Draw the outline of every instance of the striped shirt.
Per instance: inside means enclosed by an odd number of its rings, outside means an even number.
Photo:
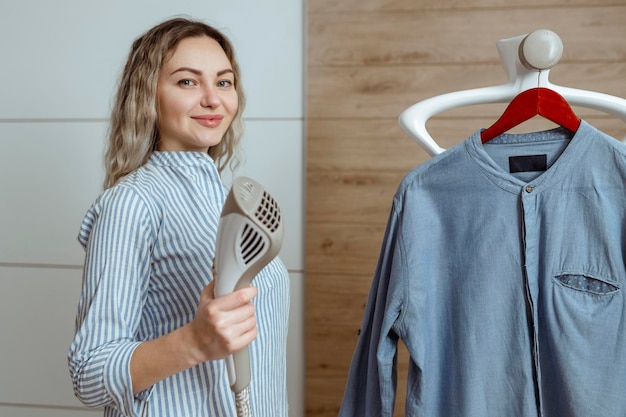
[[[218,222],[227,191],[209,154],[197,152],[154,152],[147,163],[111,188],[103,192],[85,215],[78,238],[86,251],[82,291],[78,307],[75,337],[69,350],[69,367],[76,396],[88,407],[104,407],[104,417],[137,416],[164,417],[229,417],[236,416],[234,395],[230,388],[224,360],[208,361],[165,379],[137,395],[133,395],[129,368],[131,355],[139,343],[170,333],[193,319],[202,289],[211,281]],[[250,402],[253,415],[278,417],[287,415],[286,368],[286,345],[289,303],[289,281],[285,266],[277,257],[254,278],[253,283],[259,290],[254,300],[258,325],[258,337],[249,345],[251,364]]]

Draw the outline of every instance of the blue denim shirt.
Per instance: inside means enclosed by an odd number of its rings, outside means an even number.
[[[410,354],[405,415],[419,417],[626,417],[626,165],[626,146],[584,122],[574,135],[561,128],[535,133],[502,135],[483,145],[479,133],[409,172],[396,192],[349,374],[340,417],[392,417],[395,397],[397,343],[401,339]],[[508,158],[523,156],[544,160],[547,170],[510,172]]]

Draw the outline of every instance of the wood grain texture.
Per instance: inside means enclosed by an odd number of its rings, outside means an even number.
[[[524,7],[532,9],[558,6],[562,7],[606,5],[623,5],[623,0],[529,0],[525,2],[505,0],[422,0],[418,2],[414,0],[312,0],[307,2],[309,14],[348,12],[380,12],[401,11],[450,10],[460,11],[464,10],[498,8],[508,9]]]
[[[346,376],[357,338],[372,276],[372,274],[354,275],[326,274],[312,273],[307,278],[306,292],[312,295],[306,300],[317,307],[306,316],[306,335],[310,342],[306,344],[307,355],[312,355],[312,360],[308,361],[306,369],[307,376],[328,377]],[[341,286],[326,286],[327,281],[342,282]],[[333,341],[333,349],[329,349],[329,340]]]
[[[356,172],[358,171],[342,172],[338,171],[333,173],[311,173],[307,178],[307,183],[310,194],[317,196],[316,201],[312,201],[307,207],[307,215],[311,223],[336,223],[345,224],[350,223],[366,225],[376,223],[381,219],[386,218],[389,212],[393,195],[405,172],[399,171],[394,173],[367,171]],[[333,207],[333,211],[329,211],[328,207]]]
[[[452,10],[412,11],[380,13],[373,19],[373,13],[309,14],[308,66],[323,66],[450,64],[460,64],[488,62],[500,62],[494,45],[497,40],[525,34],[537,29],[549,29],[555,31],[563,41],[564,47],[562,62],[576,61],[619,60],[624,59],[626,49],[617,46],[622,42],[621,34],[626,16],[626,4],[621,6],[599,7],[557,7],[474,10]]]
[[[306,417],[337,417],[371,282],[378,258],[393,197],[399,183],[410,169],[429,160],[430,156],[400,129],[396,119],[406,108],[423,99],[454,91],[495,85],[507,82],[495,45],[497,40],[544,28],[556,31],[564,42],[564,57],[550,72],[550,80],[555,84],[626,97],[626,48],[623,41],[626,37],[626,2],[622,0],[384,0],[312,0],[307,3],[308,41],[307,64],[307,159],[305,288],[306,386]],[[456,108],[437,115],[427,122],[428,131],[444,149],[458,144],[480,128],[488,127],[500,116],[507,103]],[[621,140],[626,135],[626,122],[594,110],[573,107],[577,114],[601,130]],[[408,352],[399,346],[398,383],[395,417],[404,416]],[[513,132],[539,130],[555,127],[551,122],[536,117],[517,128]]]
[[[316,197],[307,202],[307,219],[312,222],[319,222],[322,216],[334,216],[333,210],[343,211],[339,204],[329,206],[328,198],[324,193],[333,191],[322,187],[321,183],[329,184],[330,180],[321,180],[317,176],[325,175],[330,176],[339,175],[343,172],[365,172],[374,178],[380,175],[391,175],[391,183],[383,178],[373,180],[375,184],[385,183],[389,186],[410,169],[430,159],[429,155],[410,137],[400,129],[396,119],[312,119],[308,121],[307,138],[307,171],[309,187],[319,187],[310,193]],[[428,131],[441,147],[448,148],[461,142],[479,129],[488,127],[499,117],[506,104],[484,112],[492,115],[478,117],[454,116],[452,111],[434,117],[427,123]],[[618,118],[590,110],[572,106],[575,112],[595,127],[616,138],[623,139],[626,134],[626,124]],[[538,116],[510,131],[516,132],[546,129],[556,126]],[[343,182],[336,180],[332,182],[340,187],[350,186],[350,181]]]
[[[304,270],[308,273],[332,273],[349,275],[354,274],[360,274],[365,275],[373,273],[384,234],[385,225],[387,216],[383,216],[376,222],[365,224],[321,223],[316,224],[307,222],[306,234],[308,247]],[[331,289],[345,285],[341,279],[329,284]],[[390,202],[386,200],[383,204],[388,206]]]
[[[342,401],[345,388],[347,372],[345,376],[308,376],[305,386],[307,397],[307,416],[324,417],[337,417]],[[400,343],[398,347],[398,352],[399,372],[397,382],[395,405],[395,417],[400,417],[405,415],[404,410],[404,405],[406,397],[407,377],[404,371],[409,357],[405,347]],[[329,345],[325,349],[330,350]]]
[[[369,119],[373,118],[394,120],[412,104],[430,97],[450,92],[502,84],[506,82],[506,74],[499,64],[472,64],[463,66],[455,65],[450,66],[438,65],[394,66],[384,67],[366,66],[362,68],[340,67],[317,67],[309,68],[307,102],[309,119],[350,119],[354,118]],[[615,62],[609,61],[596,63],[560,63],[550,71],[550,80],[554,84],[626,97],[626,62],[621,61]],[[498,117],[507,104],[503,103],[499,105],[481,106],[467,106],[442,115],[454,115],[458,117]],[[584,114],[596,114],[593,110],[584,109]]]
[[[307,124],[307,157],[308,171],[330,171],[334,170],[349,171],[370,171],[374,175],[382,170],[387,171],[391,170],[404,171],[426,160],[426,156],[402,130],[395,119],[365,119],[361,118],[339,119],[310,118]]]
[[[356,344],[372,278],[372,274],[363,275],[311,274],[307,282],[306,291],[312,294],[308,301],[316,306],[315,311],[308,315],[306,332],[311,341],[307,346],[307,352],[313,355],[313,359],[307,363],[306,372],[308,376],[317,377],[331,377],[346,376],[348,371],[354,348]],[[330,287],[325,284],[328,280],[341,281],[342,286]],[[408,358],[404,357],[399,360],[402,367],[406,366]],[[333,349],[329,349],[328,340],[333,340]]]

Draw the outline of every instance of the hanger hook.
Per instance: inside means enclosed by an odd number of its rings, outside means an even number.
[[[555,32],[545,29],[540,29],[532,32],[523,39],[519,46],[519,58],[523,66],[530,70],[535,70],[539,71],[549,69],[558,63],[562,56],[563,50],[563,44],[560,38]]]

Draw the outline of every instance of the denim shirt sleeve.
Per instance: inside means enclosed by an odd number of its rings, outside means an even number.
[[[394,325],[400,316],[403,298],[405,292],[402,287],[403,259],[401,243],[399,239],[399,225],[401,221],[398,209],[398,203],[395,199],[385,233],[381,250],[371,286],[356,347],[351,364],[344,397],[338,417],[379,417],[392,416],[395,399],[396,375],[396,360],[398,336],[394,330]]]
[[[69,350],[68,359],[75,394],[79,400],[89,407],[112,405],[127,416],[138,416],[151,393],[150,389],[133,396],[130,368],[131,355],[140,343],[136,337],[150,273],[150,225],[148,213],[140,198],[130,190],[119,187],[106,193],[91,209],[84,221],[79,239],[86,249],[83,285],[76,321],[76,333]]]

